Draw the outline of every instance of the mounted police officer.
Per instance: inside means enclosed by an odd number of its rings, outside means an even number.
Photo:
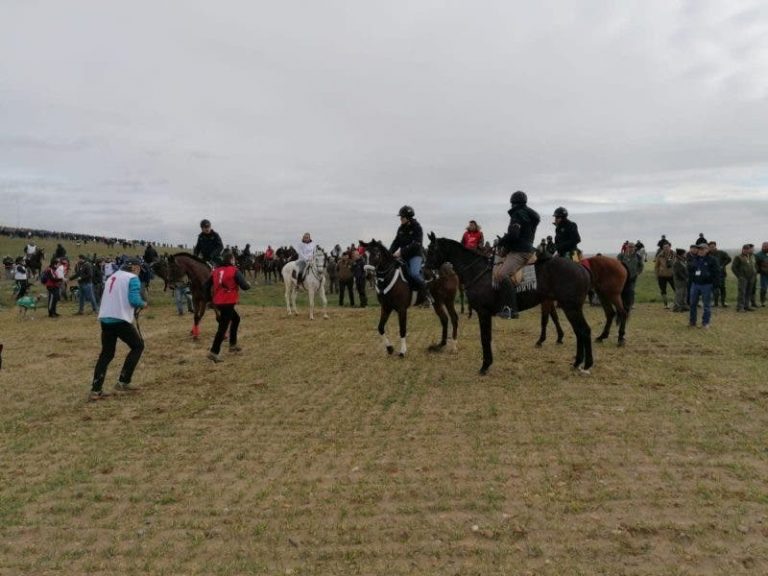
[[[555,229],[555,236],[554,240],[555,250],[559,256],[574,259],[578,259],[578,245],[581,240],[576,223],[568,219],[568,212],[566,208],[562,207],[557,207],[553,213]]]
[[[411,206],[406,205],[401,207],[398,213],[401,222],[394,239],[389,249],[394,256],[402,258],[407,264],[412,285],[420,291],[425,288],[425,282],[421,270],[423,259],[422,253],[423,247],[423,231],[421,225],[415,218],[415,212]]]
[[[201,258],[209,262],[220,263],[220,254],[224,248],[222,240],[219,234],[211,228],[211,222],[207,219],[203,219],[200,223],[201,232],[198,236],[196,245],[193,250],[193,255]]]
[[[516,318],[518,314],[515,288],[512,285],[510,278],[528,262],[535,251],[534,243],[537,227],[540,221],[540,217],[538,213],[527,206],[527,195],[521,191],[516,191],[510,197],[511,207],[508,213],[510,220],[507,233],[499,241],[498,246],[507,252],[502,263],[495,268],[493,275],[494,288],[500,291],[503,304],[502,309],[499,315],[504,318]]]

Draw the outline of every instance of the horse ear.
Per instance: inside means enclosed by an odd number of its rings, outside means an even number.
[[[435,242],[436,238],[436,237],[433,231],[430,231],[428,235],[428,237],[431,242]]]

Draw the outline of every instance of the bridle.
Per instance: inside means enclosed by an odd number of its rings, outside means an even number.
[[[463,283],[466,288],[474,284],[484,275],[491,272],[491,270],[487,265],[487,261],[484,257],[482,260],[474,260],[467,265],[462,267],[454,262],[450,262],[461,278],[464,278]],[[478,264],[482,264],[482,269],[475,275],[471,279],[467,279],[468,275],[472,268]],[[436,240],[435,244],[437,244]]]

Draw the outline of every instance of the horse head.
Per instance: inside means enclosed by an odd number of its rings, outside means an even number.
[[[389,251],[380,241],[373,239],[369,242],[359,241],[359,245],[364,247],[369,256],[369,264],[373,266],[378,270],[391,266],[394,262],[395,258]]]
[[[447,261],[447,256],[441,247],[440,238],[439,240],[433,232],[429,232],[428,236],[429,242],[427,249],[427,253],[424,265],[427,269],[438,270],[442,264]]]

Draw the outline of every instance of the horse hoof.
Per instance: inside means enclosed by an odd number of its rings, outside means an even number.
[[[591,373],[590,369],[580,367],[579,366],[578,371],[581,375],[590,375]]]
[[[324,319],[328,319],[330,318],[329,315],[325,314],[323,317]]]
[[[393,354],[394,350],[394,347],[392,346],[387,346],[386,348],[387,352],[389,355]]]
[[[535,343],[535,347],[537,348],[541,348],[543,343],[543,341],[538,341]]]
[[[596,344],[597,343],[601,343],[603,342],[605,338],[600,336],[595,339]]]
[[[400,359],[401,358],[405,358],[405,353],[401,352],[399,354]]]
[[[562,339],[558,340],[556,342],[557,345],[562,345],[563,343]]]
[[[482,367],[479,371],[479,375],[483,376],[487,375],[488,369],[488,367]]]
[[[626,343],[625,340],[619,340],[617,344],[618,347],[621,347],[625,346]]]

